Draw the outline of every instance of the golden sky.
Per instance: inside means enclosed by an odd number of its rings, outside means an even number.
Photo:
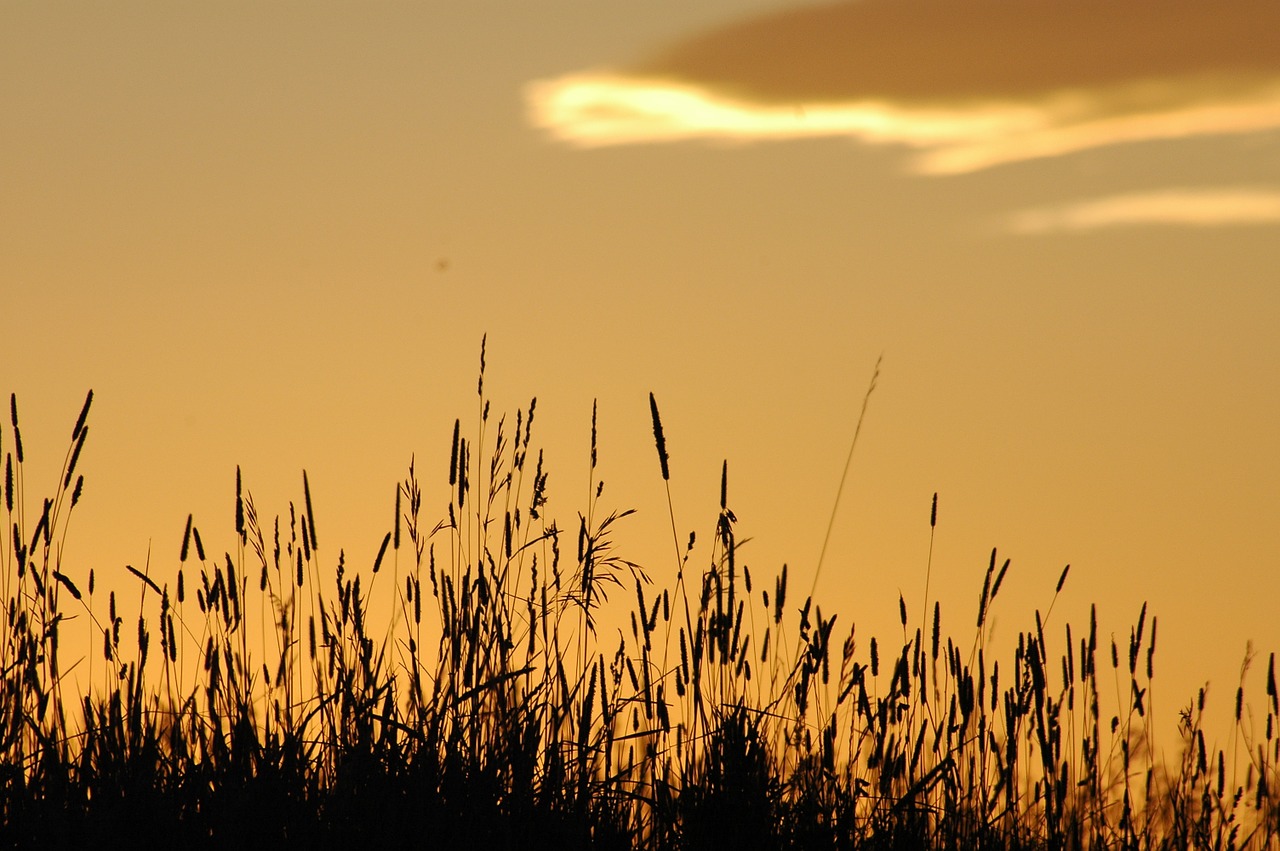
[[[663,578],[672,569],[665,500],[649,432],[648,391],[663,405],[678,525],[711,538],[723,458],[752,569],[768,578],[785,560],[808,587],[872,364],[885,357],[818,590],[861,634],[894,635],[897,597],[922,598],[931,494],[941,493],[932,584],[957,635],[968,635],[991,547],[1014,559],[996,626],[1008,638],[1047,606],[1063,564],[1073,571],[1053,617],[1086,618],[1090,601],[1121,638],[1145,599],[1160,618],[1157,698],[1168,720],[1206,677],[1225,706],[1247,641],[1277,649],[1280,446],[1280,60],[1276,4],[1260,0],[866,1],[827,5],[738,1],[489,3],[8,3],[0,8],[0,289],[4,320],[0,391],[18,393],[31,497],[53,482],[85,390],[95,390],[84,494],[66,548],[67,575],[121,573],[125,563],[173,571],[188,511],[215,552],[231,547],[235,465],[266,516],[286,511],[308,469],[326,557],[369,565],[390,521],[395,484],[416,453],[430,509],[445,505],[445,467],[454,417],[474,420],[479,339],[488,333],[488,388],[496,410],[512,411],[536,394],[554,508],[568,524],[586,498],[590,405],[598,397],[606,503],[640,509],[621,545]]]

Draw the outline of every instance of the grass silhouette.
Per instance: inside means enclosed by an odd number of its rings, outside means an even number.
[[[987,621],[1009,566],[992,551],[971,636],[943,635],[941,605],[926,600],[914,625],[900,598],[901,642],[860,641],[811,599],[788,599],[787,567],[766,582],[738,560],[737,525],[723,468],[719,514],[708,553],[672,530],[679,564],[674,583],[664,588],[616,548],[616,533],[630,512],[606,509],[595,473],[597,437],[593,410],[590,499],[569,528],[545,516],[548,474],[532,440],[536,401],[510,419],[490,417],[481,358],[478,423],[455,423],[449,462],[449,500],[437,521],[427,519],[415,465],[396,489],[394,518],[371,565],[353,565],[321,548],[307,474],[300,503],[266,523],[237,471],[233,549],[211,553],[189,517],[177,563],[155,571],[128,567],[131,586],[98,593],[95,577],[66,574],[59,553],[84,483],[78,471],[93,394],[77,419],[56,492],[28,514],[17,400],[1,439],[7,531],[0,546],[6,629],[0,643],[0,846],[77,847],[125,838],[139,847],[227,847],[233,844],[344,848],[371,842],[448,848],[877,849],[1280,848],[1280,737],[1273,654],[1267,664],[1264,737],[1244,724],[1244,677],[1236,694],[1235,727],[1224,750],[1206,747],[1203,690],[1181,711],[1182,757],[1172,766],[1154,762],[1148,704],[1158,623],[1142,608],[1126,648],[1099,643],[1096,611],[1086,628],[1053,630],[1037,610],[1009,648],[990,648]],[[88,693],[68,693],[60,665],[59,634],[73,617],[89,621],[96,642]],[[602,611],[629,607],[629,628],[617,643],[597,628]],[[649,397],[660,473],[671,479],[658,403]],[[1117,692],[1119,713],[1102,710]]]

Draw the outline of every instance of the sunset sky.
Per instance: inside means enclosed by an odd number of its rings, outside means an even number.
[[[648,392],[655,393],[666,425],[677,526],[712,538],[722,459],[752,572],[769,579],[787,561],[799,596],[810,584],[867,384],[884,355],[818,587],[820,601],[863,635],[896,636],[899,591],[917,618],[924,588],[930,497],[940,493],[930,597],[942,597],[945,629],[969,637],[991,548],[1014,561],[995,614],[997,637],[1011,638],[1049,605],[1062,566],[1073,565],[1052,623],[1087,623],[1089,602],[1122,641],[1145,599],[1160,619],[1156,705],[1169,721],[1207,678],[1220,707],[1229,704],[1247,641],[1264,656],[1280,646],[1280,284],[1280,6],[1270,0],[867,0],[825,5],[766,2],[305,2],[15,2],[0,6],[0,392],[16,392],[26,447],[29,506],[52,492],[85,391],[94,389],[84,493],[65,548],[64,572],[125,584],[125,563],[172,574],[189,511],[214,551],[232,548],[235,465],[265,516],[287,511],[308,470],[324,557],[368,566],[391,520],[395,486],[416,454],[432,520],[442,515],[453,418],[474,425],[480,338],[488,334],[486,389],[497,412],[537,403],[555,516],[571,528],[586,499],[591,407],[597,398],[605,505],[637,509],[618,545],[665,584],[674,570],[666,499],[651,439]]]

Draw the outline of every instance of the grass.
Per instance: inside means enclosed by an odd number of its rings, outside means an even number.
[[[188,520],[176,562],[125,573],[126,585],[103,592],[58,556],[84,485],[78,470],[93,396],[85,399],[55,493],[28,512],[17,401],[1,437],[7,531],[0,546],[6,614],[0,645],[0,846],[79,847],[127,838],[139,846],[227,847],[233,844],[345,847],[377,842],[397,847],[735,849],[877,849],[1280,848],[1280,740],[1274,654],[1267,660],[1264,737],[1246,723],[1243,673],[1225,749],[1206,747],[1203,690],[1181,709],[1182,757],[1173,765],[1155,763],[1149,717],[1157,621],[1142,608],[1125,647],[1099,640],[1098,624],[1051,629],[1049,613],[1033,612],[1009,647],[990,647],[987,623],[1009,565],[992,553],[972,627],[945,636],[940,605],[925,598],[914,622],[900,599],[901,641],[866,641],[813,600],[789,596],[787,568],[763,578],[738,560],[738,532],[724,467],[718,520],[709,546],[681,538],[670,514],[677,564],[673,583],[661,584],[617,549],[616,535],[630,512],[608,509],[596,471],[597,437],[593,412],[590,497],[576,519],[562,527],[545,515],[548,475],[532,440],[536,401],[510,419],[490,416],[481,360],[478,422],[455,427],[449,455],[449,501],[428,520],[414,463],[396,490],[394,515],[373,564],[351,565],[321,542],[305,472],[301,501],[267,522],[236,470],[235,528],[230,550],[210,551],[194,518]],[[74,620],[92,624],[93,649],[72,654],[89,680],[88,692],[69,692],[58,635]],[[660,475],[670,481],[659,403],[650,397]],[[606,610],[629,625],[620,635],[598,628]]]

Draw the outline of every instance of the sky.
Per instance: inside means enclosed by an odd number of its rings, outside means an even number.
[[[992,547],[1013,563],[994,616],[996,635],[1011,639],[1049,606],[1063,566],[1073,566],[1052,620],[1086,625],[1090,602],[1122,643],[1145,600],[1160,621],[1156,702],[1170,721],[1207,679],[1220,706],[1229,705],[1248,641],[1264,659],[1280,642],[1274,611],[1280,565],[1280,393],[1280,51],[1273,40],[1280,12],[1266,0],[1062,0],[862,0],[832,4],[727,0],[701,2],[134,2],[9,2],[0,7],[0,389],[19,400],[30,502],[53,489],[86,390],[96,394],[81,468],[87,483],[62,555],[65,574],[130,583],[124,564],[173,573],[188,512],[214,552],[232,548],[235,467],[263,515],[286,514],[308,471],[325,558],[369,565],[390,523],[396,484],[415,457],[432,517],[447,503],[446,465],[454,418],[474,425],[481,338],[487,338],[486,395],[511,416],[535,395],[555,514],[570,527],[587,499],[591,406],[597,399],[605,503],[638,510],[619,531],[619,547],[664,583],[674,571],[666,496],[653,449],[648,393],[662,406],[677,527],[712,538],[723,460],[748,565],[770,579],[785,561],[800,588],[811,584],[867,386],[882,358],[816,590],[822,605],[865,638],[895,636],[899,593],[918,617],[929,563],[931,496],[940,495],[929,587],[954,635],[968,637]]]

